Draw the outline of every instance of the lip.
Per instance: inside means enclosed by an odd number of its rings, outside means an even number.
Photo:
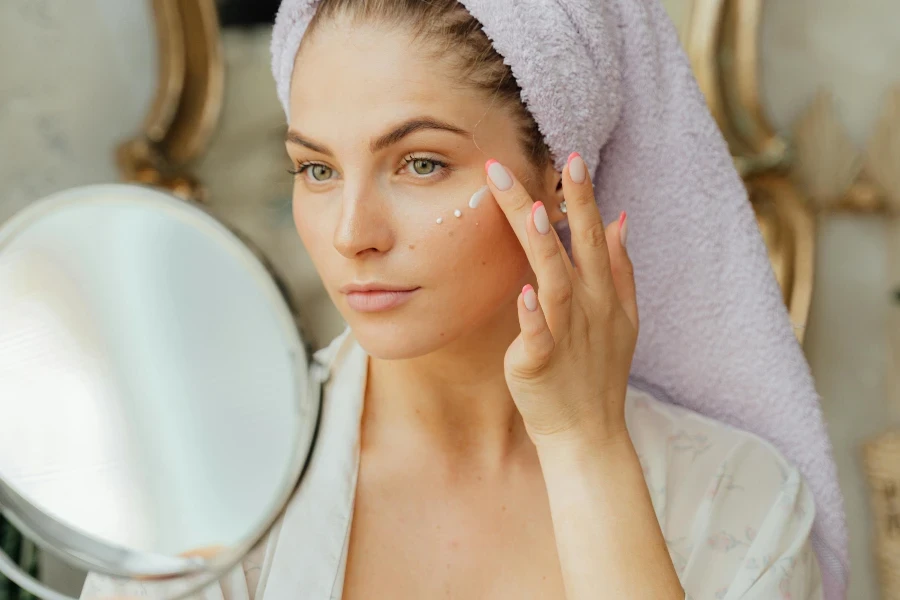
[[[371,283],[353,283],[341,287],[339,291],[346,296],[349,307],[359,312],[381,312],[396,308],[409,301],[418,289],[418,287],[400,286],[373,282]]]

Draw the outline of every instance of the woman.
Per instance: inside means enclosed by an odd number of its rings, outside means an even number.
[[[234,599],[497,598],[761,599],[823,597],[822,574],[809,540],[817,507],[802,475],[766,441],[628,387],[640,322],[628,233],[650,225],[624,213],[606,226],[595,203],[603,187],[636,173],[622,169],[592,183],[596,158],[615,162],[613,149],[640,103],[622,108],[622,123],[610,122],[605,139],[575,141],[568,159],[522,101],[535,92],[506,63],[474,16],[453,0],[323,0],[318,3],[289,0],[283,4],[273,44],[276,77],[289,119],[286,148],[294,164],[293,216],[298,231],[349,330],[318,355],[333,371],[325,397],[320,437],[308,474],[275,532],[221,586],[207,591],[207,597]],[[683,140],[685,153],[702,162],[708,138],[717,161],[729,160],[707,113],[700,129]],[[621,20],[627,41],[632,14],[574,2],[545,5],[548,20],[562,7],[580,32],[579,10]],[[129,592],[92,576],[83,597]],[[574,81],[583,75],[563,59],[554,66]],[[652,0],[642,19],[659,22],[662,9]],[[592,112],[574,110],[568,115],[591,129]],[[536,10],[532,3],[496,3],[511,10]],[[694,104],[702,102],[692,82],[685,93]],[[724,175],[723,189],[733,190],[733,169]],[[570,93],[556,85],[548,93]]]

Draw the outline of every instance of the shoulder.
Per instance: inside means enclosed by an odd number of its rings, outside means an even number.
[[[725,424],[682,407],[664,403],[641,391],[629,389],[626,404],[626,417],[630,434],[644,469],[645,477],[663,526],[675,527],[674,523],[667,523],[673,515],[700,517],[702,512],[725,506],[741,514],[744,520],[763,519],[774,506],[780,505],[803,523],[811,522],[815,508],[812,495],[799,472],[771,443],[756,435]]]

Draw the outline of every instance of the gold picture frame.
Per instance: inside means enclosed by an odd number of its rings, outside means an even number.
[[[181,197],[199,201],[204,200],[203,187],[188,173],[190,163],[203,155],[215,130],[221,111],[224,94],[224,65],[217,11],[214,0],[151,0],[156,29],[159,61],[157,91],[141,130],[136,136],[122,143],[117,152],[118,165],[124,180],[166,187]]]

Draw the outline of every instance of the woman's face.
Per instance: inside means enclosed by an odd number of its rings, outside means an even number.
[[[495,158],[526,182],[533,199],[546,199],[555,189],[555,176],[550,166],[542,173],[529,163],[521,146],[519,128],[509,109],[493,105],[487,93],[459,85],[448,73],[449,65],[418,46],[405,31],[339,21],[321,25],[298,54],[293,77],[287,149],[296,168],[292,212],[299,233],[333,301],[366,351],[379,358],[409,358],[423,355],[454,342],[494,335],[513,337],[517,331],[515,301],[522,286],[533,276],[521,246],[496,202],[488,195],[476,209],[468,207],[471,196],[486,184],[484,165],[488,158]]]

